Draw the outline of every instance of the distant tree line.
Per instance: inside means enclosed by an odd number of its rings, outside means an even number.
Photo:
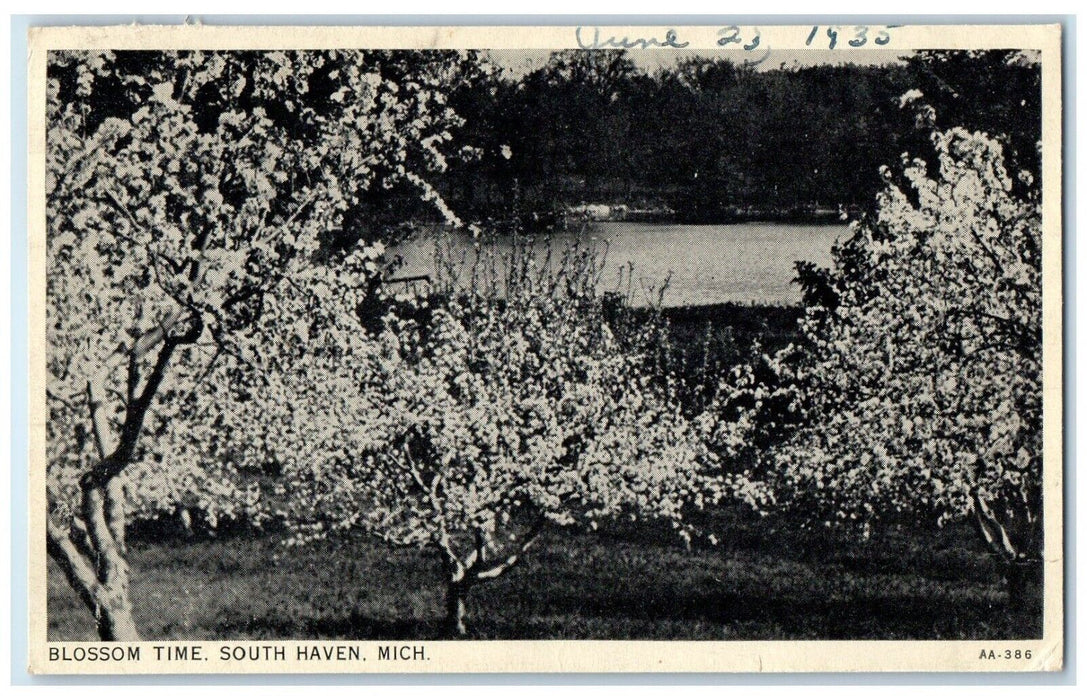
[[[555,52],[543,67],[516,77],[499,70],[474,69],[450,91],[450,104],[465,121],[457,141],[475,145],[475,157],[450,167],[439,186],[449,203],[463,218],[480,221],[540,220],[567,207],[588,203],[625,204],[636,209],[672,210],[677,221],[712,222],[747,216],[803,216],[818,208],[831,211],[868,202],[881,185],[879,167],[897,161],[904,152],[927,154],[930,128],[963,125],[1004,136],[1010,160],[1037,173],[1035,142],[1040,131],[1040,72],[1036,64],[1012,52],[923,52],[887,66],[831,65],[761,69],[707,57],[688,58],[651,74],[637,66],[628,53],[616,50]],[[938,124],[911,109],[902,96],[921,92],[926,104],[938,104]]]

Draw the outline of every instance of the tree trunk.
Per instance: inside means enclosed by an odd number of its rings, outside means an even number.
[[[1039,611],[1042,597],[1030,589],[1042,586],[1044,569],[1041,555],[1043,542],[1040,530],[1040,508],[1032,508],[1020,503],[1018,510],[1006,507],[993,509],[975,489],[972,493],[974,516],[978,530],[994,555],[998,558],[1000,571],[1005,583],[1009,609]]]
[[[64,572],[67,579],[94,616],[101,639],[109,641],[135,641],[141,638],[134,623],[129,593],[129,576],[125,540],[126,517],[123,472],[134,459],[147,414],[165,377],[176,348],[196,342],[205,329],[201,316],[190,317],[187,330],[177,335],[170,334],[182,320],[183,310],[179,307],[152,331],[143,335],[128,351],[127,393],[122,424],[115,437],[117,445],[111,445],[98,384],[88,378],[86,390],[87,405],[98,461],[80,480],[81,501],[79,514],[63,526],[49,521],[47,527],[47,551]],[[200,254],[190,272],[190,283],[197,285],[203,274],[202,258],[208,238],[204,238]],[[153,366],[140,383],[139,360],[157,347],[158,351]]]
[[[128,585],[128,570],[123,553],[116,550],[112,552],[101,552],[90,549],[90,542],[77,546],[69,533],[50,523],[48,537],[48,549],[51,557],[65,574],[66,579],[83,601],[94,618],[99,636],[104,641],[137,641],[141,639],[133,618]],[[99,560],[97,568],[88,553]]]
[[[100,638],[107,641],[133,641],[141,639],[133,620],[129,586],[130,576],[124,537],[125,519],[123,492],[120,479],[114,477],[102,491],[104,498],[100,505],[106,527],[103,540],[98,545],[100,579],[103,583],[102,600],[95,612]]]
[[[132,615],[132,606],[126,589],[115,593],[113,598],[102,604],[96,612],[97,620],[97,627],[100,639],[104,641],[139,641],[141,638]]]
[[[1034,611],[1040,607],[1042,597],[1037,594],[1039,588],[1043,583],[1043,567],[1040,561],[1021,559],[1004,564],[1003,569],[1009,608],[1027,611]]]
[[[49,554],[65,574],[66,579],[83,601],[94,618],[99,636],[104,641],[137,641],[141,638],[134,621],[129,590],[129,572],[124,543],[124,514],[123,493],[119,479],[113,478],[103,488],[87,478],[83,484],[83,500],[81,516],[66,528],[49,522],[47,534]]]
[[[466,623],[466,598],[468,587],[463,580],[450,580],[447,586],[446,597],[446,613],[445,624],[447,637],[453,639],[466,637],[468,633]]]

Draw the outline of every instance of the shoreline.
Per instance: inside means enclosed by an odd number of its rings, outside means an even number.
[[[545,228],[561,227],[565,230],[578,225],[602,223],[646,223],[670,225],[727,225],[749,223],[784,223],[818,225],[843,225],[857,219],[862,213],[860,208],[852,205],[832,208],[815,204],[790,207],[771,207],[741,206],[725,207],[717,211],[701,213],[693,212],[681,213],[668,207],[656,207],[637,209],[621,204],[616,205],[594,204],[567,208],[559,212],[534,212],[520,219],[522,225],[543,224]]]

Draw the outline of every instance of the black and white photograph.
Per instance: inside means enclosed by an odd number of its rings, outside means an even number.
[[[556,49],[405,39],[402,48],[225,42],[190,38],[145,44],[43,40],[38,176],[42,354],[29,378],[42,406],[39,461],[32,463],[31,619],[39,672],[127,670],[243,671],[276,663],[364,673],[435,662],[444,670],[486,668],[452,656],[475,642],[646,642],[903,642],[896,664],[941,664],[939,652],[911,662],[911,642],[955,642],[948,669],[1053,670],[1062,666],[1060,104],[1059,27],[1024,27],[1019,44],[983,38],[969,50],[911,40],[909,26],[777,26],[551,28]],[[583,661],[600,670],[631,670],[621,651]],[[847,657],[795,664],[796,670],[849,670]],[[750,663],[702,650],[693,667]],[[503,664],[535,669],[531,654]]]

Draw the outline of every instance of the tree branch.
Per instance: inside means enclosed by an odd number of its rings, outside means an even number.
[[[87,533],[90,546],[94,554],[93,563],[99,583],[107,584],[115,578],[116,567],[121,564],[114,555],[115,550],[119,552],[117,543],[106,519],[106,509],[104,487],[94,482],[94,472],[89,472],[81,482],[82,491],[81,516]]]
[[[976,521],[987,543],[994,552],[1011,560],[1017,559],[1019,552],[1011,540],[1007,532],[997,519],[990,508],[980,496],[979,490],[975,487],[971,492]]]
[[[410,447],[405,439],[403,445],[405,460],[400,462],[401,467],[407,470],[429,501],[438,525],[438,533],[435,543],[441,551],[448,567],[453,568],[452,577],[455,582],[463,579],[467,571],[474,565],[476,558],[474,552],[466,562],[461,560],[454,548],[437,492],[437,488],[441,480],[441,474],[436,474],[429,485],[427,485],[411,454]]]
[[[58,564],[72,588],[78,593],[85,604],[92,611],[96,611],[99,607],[97,596],[100,584],[92,566],[81,553],[65,531],[51,520],[47,518],[47,550],[52,559]]]
[[[126,406],[131,404],[134,400],[138,384],[138,356],[134,353],[129,353],[129,358],[127,370],[126,385],[125,402]]]
[[[523,555],[537,542],[543,530],[544,522],[541,518],[529,531],[517,551],[508,556],[497,564],[482,570],[474,571],[472,575],[475,580],[493,579],[503,574],[518,563]]]
[[[79,517],[72,515],[69,533],[69,537],[77,548],[89,561],[93,561],[96,556],[94,552],[86,526]]]
[[[141,231],[146,235],[150,237],[152,234],[147,228],[139,224],[131,213],[127,206],[122,203],[112,190],[106,190],[106,194],[113,204],[115,208],[121,212],[135,229]],[[117,233],[115,230],[113,235],[117,235],[132,245],[138,245],[136,241],[130,237]]]
[[[144,355],[161,342],[163,342],[169,338],[169,333],[180,319],[184,309],[182,304],[178,304],[157,327],[149,331],[136,341],[130,353],[138,358]],[[195,288],[202,280],[206,268],[203,264],[211,236],[207,235],[204,240],[195,258],[190,274],[190,290]],[[196,324],[202,327],[202,323]],[[187,342],[195,342],[195,339]]]
[[[117,549],[123,554],[126,550],[126,536],[125,497],[123,480],[114,478],[107,483],[104,489],[103,514],[110,534]]]
[[[89,379],[87,385],[87,400],[92,429],[99,460],[105,460],[109,452],[103,427],[102,408],[101,402],[95,395],[93,384]]]

